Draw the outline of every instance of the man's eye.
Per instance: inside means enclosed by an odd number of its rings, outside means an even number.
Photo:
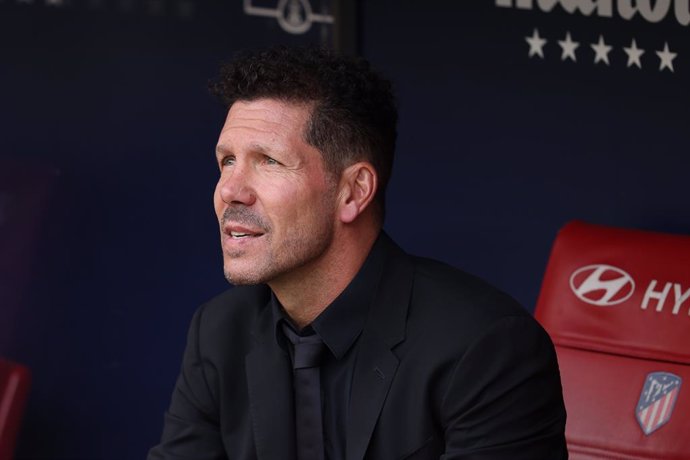
[[[234,164],[235,160],[235,158],[231,156],[227,156],[223,158],[222,158],[220,162],[221,167],[228,166]]]
[[[266,164],[273,165],[278,165],[281,163],[279,162],[273,158],[266,156],[265,159]]]

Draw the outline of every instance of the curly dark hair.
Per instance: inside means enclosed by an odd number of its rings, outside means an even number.
[[[235,101],[250,101],[262,98],[272,98],[290,102],[312,104],[312,112],[305,134],[305,141],[321,151],[326,168],[330,173],[339,175],[343,169],[357,161],[368,161],[375,167],[379,180],[379,188],[375,199],[382,221],[385,208],[385,190],[391,174],[397,131],[397,110],[391,83],[372,70],[368,61],[362,58],[350,58],[324,48],[278,46],[256,51],[242,52],[231,62],[222,67],[219,77],[209,85],[211,92],[217,96],[230,108]]]

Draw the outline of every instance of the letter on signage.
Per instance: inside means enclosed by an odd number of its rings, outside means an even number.
[[[676,17],[678,21],[681,25],[687,26],[690,22],[690,9],[688,0],[675,0],[675,11]]]
[[[532,9],[533,4],[533,0],[516,0],[516,7],[520,9]],[[513,6],[513,0],[496,0],[496,6],[503,7],[507,7],[509,8]]]
[[[597,5],[598,11],[598,15],[602,17],[613,17],[613,0],[599,0]]]
[[[682,288],[680,284],[674,283],[673,287],[674,287],[675,302],[672,313],[677,316],[681,306],[690,296],[690,289],[686,290],[685,292],[681,294]],[[689,314],[690,316],[690,309]]]
[[[667,296],[671,288],[672,284],[671,282],[666,283],[662,291],[654,291],[658,280],[652,280],[649,285],[646,292],[641,306],[642,309],[646,310],[650,299],[656,299],[657,301],[656,311],[661,312]]]
[[[532,10],[535,2],[540,10],[547,13],[552,11],[559,3],[563,10],[571,14],[578,12],[588,17],[594,12],[601,17],[612,17],[614,12],[614,0],[495,0],[496,7],[513,8]],[[644,20],[653,23],[657,23],[665,19],[671,9],[671,0],[616,0],[618,13],[623,19],[632,20],[638,12]],[[686,26],[690,24],[690,0],[674,0],[674,7],[675,16],[680,25]]]
[[[658,22],[665,18],[670,8],[670,4],[671,0],[654,0],[654,6],[652,6],[652,0],[618,0],[618,10],[620,15],[625,19],[630,20],[639,11],[640,15],[648,21],[653,23]]]
[[[577,11],[579,11],[586,16],[590,16],[596,9],[599,16],[606,17],[613,17],[613,0],[536,0],[540,10],[544,12],[550,12],[559,3],[564,10],[571,14]],[[511,8],[514,2],[516,8],[529,10],[533,9],[533,0],[496,0],[495,6]]]
[[[547,12],[553,9],[556,3],[560,3],[563,9],[572,14],[573,13],[578,10],[586,16],[590,16],[597,6],[597,1],[593,0],[537,0],[541,10]]]

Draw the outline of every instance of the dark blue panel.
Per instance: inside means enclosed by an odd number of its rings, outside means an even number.
[[[159,437],[164,414],[179,367],[187,326],[195,307],[228,286],[222,275],[217,228],[211,200],[217,174],[213,150],[225,109],[206,91],[207,81],[217,73],[219,64],[240,49],[275,43],[328,43],[332,38],[332,25],[313,24],[304,35],[287,34],[275,18],[245,15],[242,2],[170,0],[125,1],[85,0],[0,1],[0,155],[12,158],[20,170],[35,171],[24,201],[45,195],[43,170],[59,172],[38,216],[29,226],[40,230],[31,239],[32,261],[28,286],[13,285],[12,305],[2,305],[2,331],[10,330],[0,341],[0,353],[30,366],[34,381],[17,458],[122,459],[142,458]],[[275,8],[277,2],[255,1],[255,5]],[[0,184],[1,193],[11,184]]]
[[[677,20],[672,6],[661,22],[650,22],[638,13],[630,20],[622,19],[614,2],[594,2],[613,5],[611,17],[570,13],[562,7],[592,2],[561,1],[548,13],[538,7],[549,2],[530,2],[532,10],[500,7],[493,1],[425,2],[423,9],[412,2],[379,1],[363,2],[363,53],[394,78],[400,95],[401,117],[397,165],[391,185],[388,229],[408,250],[437,257],[489,279],[518,298],[528,309],[533,310],[550,246],[557,229],[573,218],[597,223],[682,233],[690,233],[690,196],[685,185],[690,159],[686,154],[690,121],[690,49],[687,39],[690,28]],[[581,44],[575,51],[576,61],[562,59],[561,45],[568,33]],[[544,39],[543,58],[530,54],[526,37],[532,37],[535,27]],[[630,48],[632,39],[644,50],[639,67],[630,65],[624,47]],[[608,62],[594,62],[596,54],[591,44],[598,44],[600,34],[609,47]],[[672,60],[673,72],[666,66],[660,70],[658,51],[663,51],[665,42],[677,56]]]

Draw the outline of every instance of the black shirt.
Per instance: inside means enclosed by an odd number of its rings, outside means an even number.
[[[286,353],[286,359],[291,359],[292,345],[284,335],[281,324],[285,322],[300,335],[308,335],[314,332],[321,338],[329,350],[321,365],[322,410],[325,456],[326,460],[339,460],[345,458],[346,430],[352,378],[357,356],[357,340],[365,325],[370,307],[382,273],[384,254],[382,250],[379,237],[357,275],[341,294],[309,325],[300,331],[290,320],[276,297],[272,295],[272,309],[276,341]],[[292,386],[292,378],[288,382]]]

